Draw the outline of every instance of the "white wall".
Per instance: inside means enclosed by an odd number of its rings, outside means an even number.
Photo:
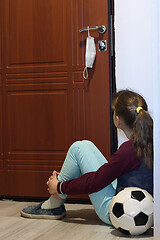
[[[158,36],[160,21],[158,9],[159,9],[160,5],[158,0],[115,0],[115,41],[116,63],[116,78],[117,90],[129,88],[138,92],[143,95],[147,102],[149,107],[149,110],[154,119],[154,133],[155,137],[154,141],[155,153],[155,199],[155,236],[160,236],[160,230],[158,226],[160,223],[160,193],[159,195],[160,187],[160,165],[159,161],[160,151],[158,142],[160,142],[160,116],[159,97],[160,81],[159,77],[160,73],[159,68],[160,57],[159,50],[160,50]],[[119,146],[126,139],[122,132],[118,132]]]
[[[152,57],[153,65],[153,87],[154,85],[153,92],[153,109],[154,131],[154,207],[155,211],[154,212],[154,232],[156,239],[160,239],[160,227],[159,229],[160,221],[160,169],[160,150],[159,146],[160,140],[160,109],[159,105],[160,87],[160,4],[159,0],[153,0],[152,5],[152,49],[153,53]]]
[[[116,82],[118,90],[126,88],[129,88],[138,92],[143,95],[147,102],[149,106],[149,111],[153,114],[153,100],[152,95],[153,91],[152,76],[152,49],[151,20],[152,13],[151,8],[151,0],[115,0],[115,36],[116,66]],[[119,144],[125,140],[124,136],[121,132],[119,135]]]

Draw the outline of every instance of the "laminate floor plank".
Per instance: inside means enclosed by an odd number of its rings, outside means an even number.
[[[128,237],[122,234],[110,226],[106,226],[97,216],[94,210],[92,205],[84,204],[65,204],[67,212],[66,217],[60,220],[52,220],[30,219],[20,217],[20,212],[23,208],[35,204],[39,204],[32,202],[20,202],[5,200],[0,200],[0,240],[49,240],[47,239],[59,240],[63,239],[68,240],[121,240],[134,239],[138,240],[142,239],[147,240],[154,240],[152,230],[148,231],[145,235],[134,237]]]

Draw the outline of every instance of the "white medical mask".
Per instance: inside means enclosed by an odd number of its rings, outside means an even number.
[[[86,80],[88,77],[88,73],[87,68],[92,68],[93,66],[96,55],[96,49],[95,45],[94,38],[89,35],[89,29],[88,31],[88,36],[86,40],[86,47],[85,62],[85,67],[83,72],[83,76]]]

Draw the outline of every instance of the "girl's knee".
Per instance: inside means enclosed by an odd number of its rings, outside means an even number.
[[[87,145],[88,146],[92,147],[96,147],[94,143],[89,140],[82,140],[82,143]]]
[[[88,147],[88,144],[85,142],[88,140],[84,140],[80,141],[77,141],[72,144],[69,150],[69,152],[75,155],[79,154],[83,152],[83,153],[90,150]]]
[[[76,141],[69,147],[71,148],[85,146],[95,146],[94,143],[89,140],[78,140],[80,141]]]
[[[75,141],[70,147],[68,151],[69,154],[71,154],[75,155],[76,154],[78,150],[82,148],[81,146],[83,145],[82,142],[83,141]]]
[[[70,149],[77,147],[79,147],[80,146],[82,141],[75,141],[70,147]]]
[[[94,144],[89,140],[83,140],[80,142],[87,144]]]

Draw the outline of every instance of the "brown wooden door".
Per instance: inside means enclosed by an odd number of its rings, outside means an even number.
[[[96,144],[106,157],[110,157],[110,96],[109,73],[109,51],[101,52],[98,51],[98,41],[103,39],[108,41],[108,1],[87,0],[1,0],[2,7],[1,14],[1,30],[0,93],[2,97],[0,104],[1,113],[0,118],[0,127],[4,126],[0,140],[0,148],[2,160],[0,160],[1,179],[0,183],[4,181],[1,187],[0,195],[7,196],[45,197],[49,195],[46,190],[46,181],[54,169],[60,170],[69,146],[76,140],[89,139]],[[97,53],[94,68],[89,70],[89,80],[84,80],[83,75],[85,52],[85,40],[87,36],[87,32],[79,33],[79,29],[88,26],[103,25],[107,26],[106,34],[101,35],[96,31],[89,32],[95,38]]]

